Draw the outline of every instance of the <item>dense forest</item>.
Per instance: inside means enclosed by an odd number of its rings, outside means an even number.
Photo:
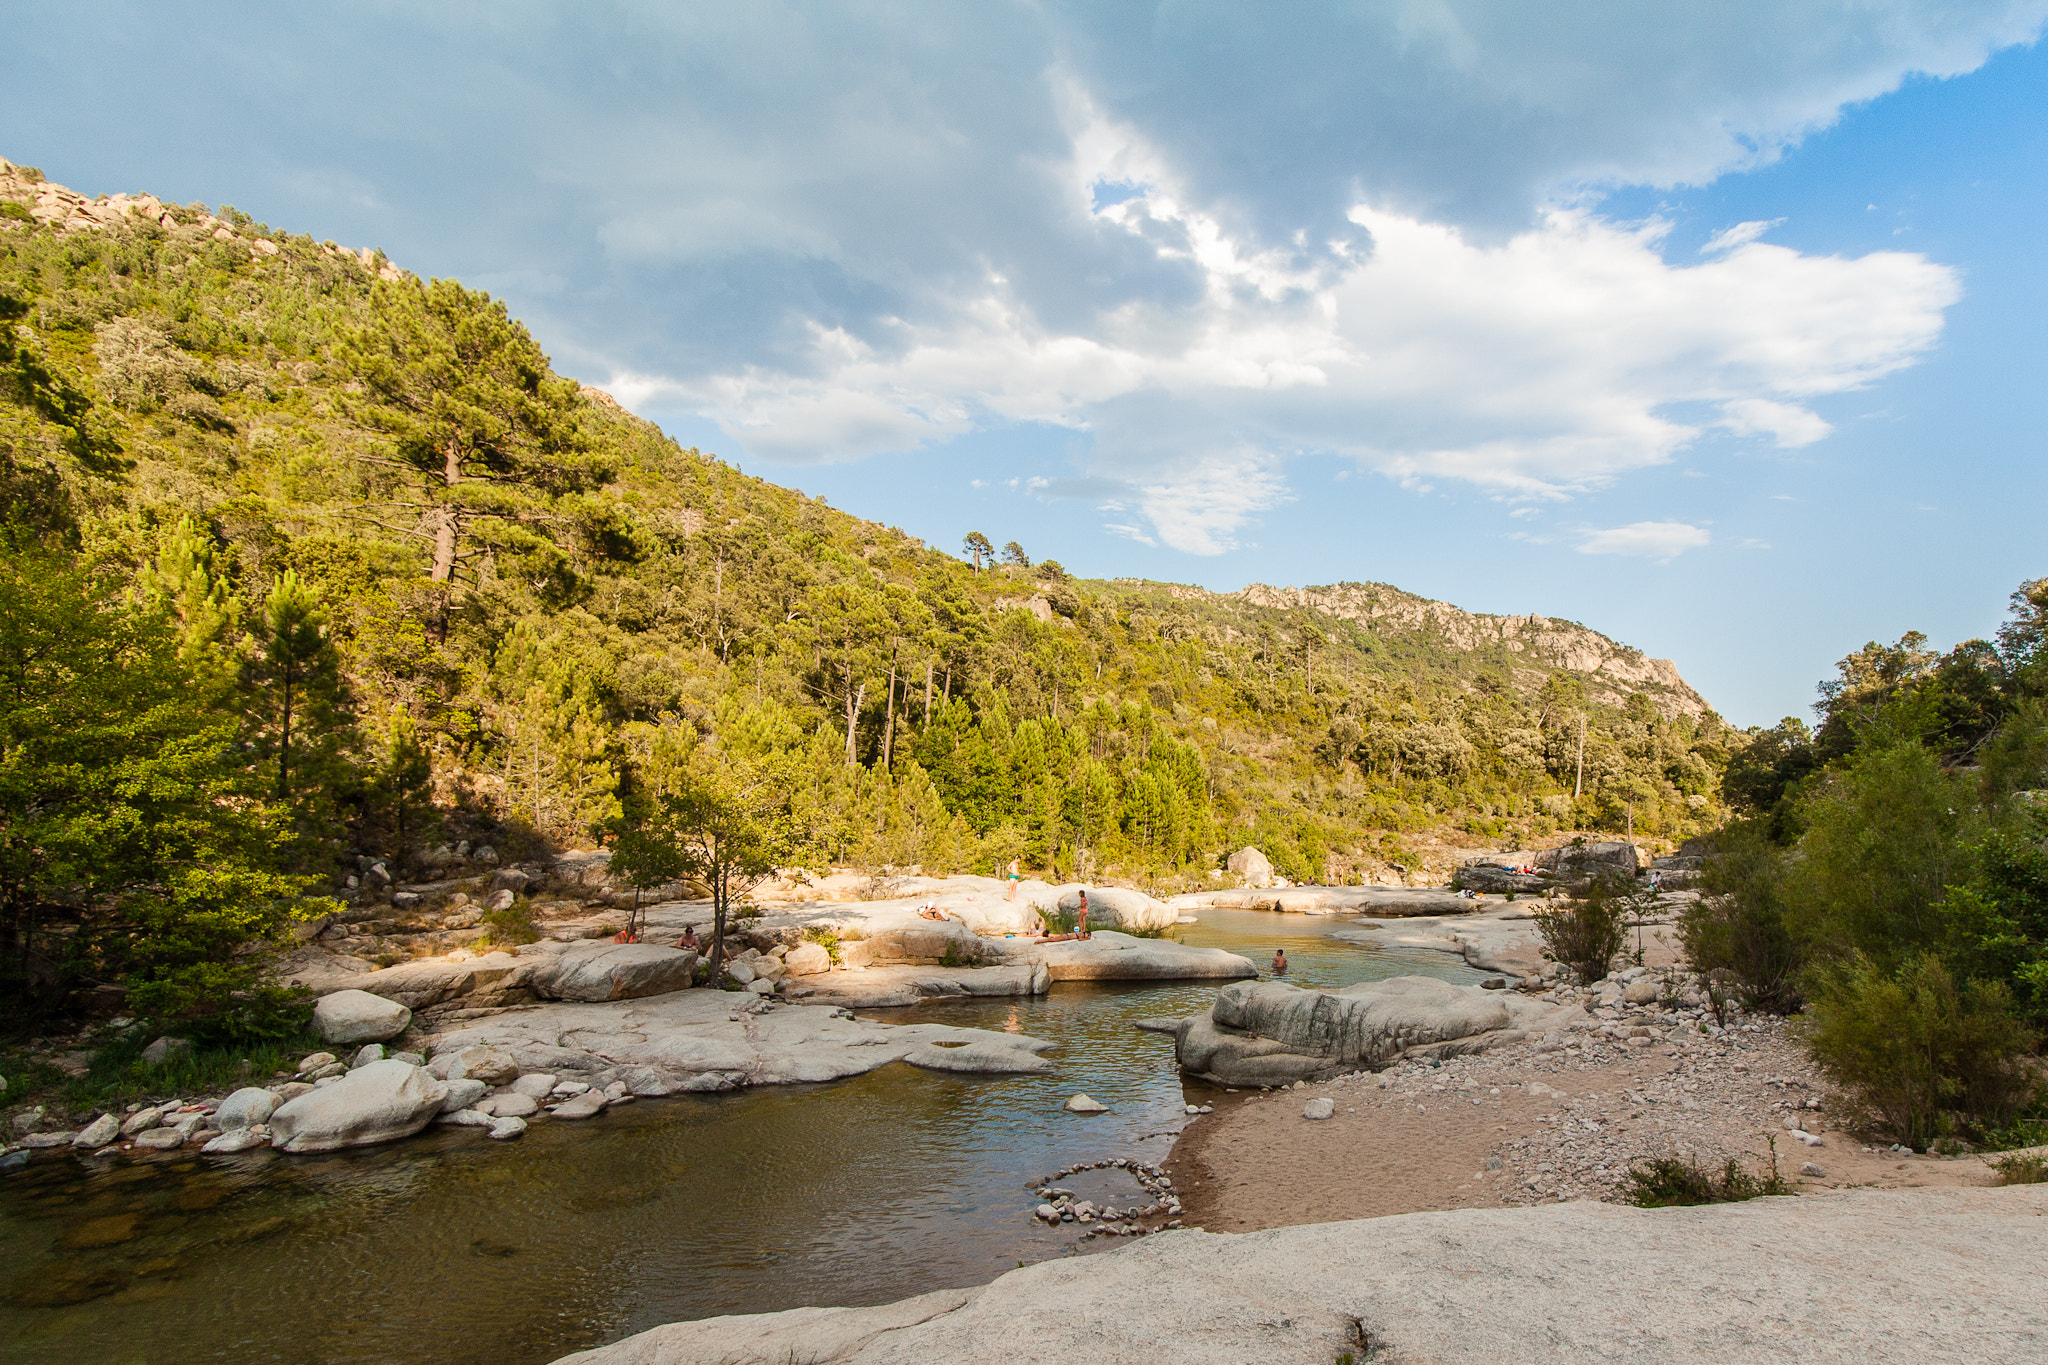
[[[5,511],[0,891],[10,977],[42,1000],[121,982],[147,1007],[199,1013],[256,998],[234,944],[267,935],[374,855],[404,859],[458,836],[490,842],[511,858],[608,837],[630,805],[636,764],[676,731],[779,754],[803,862],[990,870],[1014,858],[1047,874],[1116,877],[1162,888],[1207,882],[1231,848],[1256,843],[1291,879],[1343,881],[1419,872],[1418,833],[1507,847],[1596,828],[1673,841],[1719,825],[1727,765],[1748,746],[1671,674],[1571,623],[1543,623],[1632,664],[1618,672],[1508,639],[1447,637],[1415,598],[1378,585],[1346,585],[1344,600],[1394,604],[1386,611],[1074,576],[976,531],[939,548],[681,447],[598,391],[557,375],[526,329],[486,294],[405,273],[380,256],[273,230],[232,209],[79,197],[0,162],[0,495]],[[1741,799],[1756,804],[1757,759],[1744,759]]]

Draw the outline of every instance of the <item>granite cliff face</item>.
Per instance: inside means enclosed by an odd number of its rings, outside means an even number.
[[[1334,586],[1277,588],[1257,583],[1229,596],[1258,607],[1307,608],[1340,619],[1359,622],[1382,634],[1431,635],[1453,650],[1467,653],[1493,647],[1505,649],[1516,661],[1585,674],[1595,699],[1619,706],[1630,692],[1646,692],[1667,716],[1706,714],[1711,706],[1683,679],[1673,661],[1654,658],[1575,622],[1535,615],[1472,614],[1450,604],[1420,597],[1385,584],[1342,583]]]

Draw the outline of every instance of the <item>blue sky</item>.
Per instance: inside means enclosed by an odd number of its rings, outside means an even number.
[[[2048,58],[2036,43],[2048,0],[1579,4],[1561,8],[1461,0],[1295,5],[1002,3],[805,7],[754,5],[305,6],[226,20],[212,6],[81,4],[13,15],[0,67],[0,153],[78,189],[233,204],[278,227],[385,250],[402,265],[503,295],[567,372],[608,389],[685,441],[951,549],[972,528],[1083,572],[1237,586],[1377,579],[1477,610],[1563,615],[1668,658],[1738,724],[1803,712],[1836,657],[1917,627],[1943,646],[1993,630],[2013,586],[2045,572],[2042,208],[2048,203]]]

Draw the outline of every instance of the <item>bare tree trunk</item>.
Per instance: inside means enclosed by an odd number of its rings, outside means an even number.
[[[279,799],[288,800],[290,795],[289,776],[292,713],[292,681],[289,666],[283,680],[283,694],[281,712],[278,792]]]
[[[897,678],[896,646],[893,640],[888,685],[888,693],[885,709],[885,725],[882,748],[882,766],[886,772],[892,768],[893,730],[893,711]]]
[[[1583,711],[1579,717],[1579,728],[1574,793],[1574,800],[1581,798],[1583,786],[1583,759],[1584,755],[1586,720]]]
[[[924,704],[923,724],[928,727],[931,715],[933,692],[933,662],[928,659],[925,671]]]
[[[849,667],[846,674],[845,707],[846,742],[845,761],[848,768],[857,766],[856,741],[858,712],[864,700],[865,682],[861,682],[856,690]]]
[[[435,515],[434,546],[431,580],[437,582],[451,582],[457,554],[459,525],[456,509],[450,501],[437,508]],[[460,448],[456,438],[451,435],[444,451],[444,487],[453,490],[461,481]]]

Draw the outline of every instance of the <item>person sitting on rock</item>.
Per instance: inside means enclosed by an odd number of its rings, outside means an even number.
[[[1272,962],[1272,970],[1275,975],[1284,975],[1288,970],[1288,962],[1284,948],[1278,948],[1275,953]]]
[[[700,949],[701,943],[692,926],[686,926],[684,934],[677,942],[675,946],[679,949],[691,951],[696,951]]]
[[[939,909],[934,902],[928,902],[918,908],[917,912],[920,917],[930,920],[943,922],[949,920],[956,920],[964,924],[966,922],[953,912]]]

